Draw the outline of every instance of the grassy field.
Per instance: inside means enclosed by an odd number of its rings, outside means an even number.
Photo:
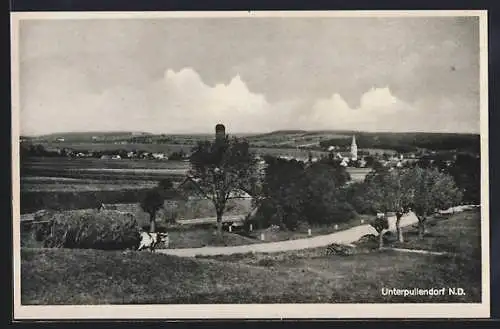
[[[56,177],[23,177],[21,180],[21,191],[25,192],[29,191],[34,192],[48,191],[53,192],[68,192],[91,191],[111,191],[130,190],[147,188],[151,188],[159,184],[155,181],[149,181],[137,180],[133,181],[121,180],[107,180],[103,181],[95,179],[71,179]]]
[[[56,158],[48,157],[34,157],[24,160],[21,164],[22,167],[39,168],[93,168],[97,169],[101,168],[106,169],[187,169],[189,165],[189,162],[170,160],[158,160],[136,159],[122,159],[118,160],[108,159],[84,158],[70,158],[60,157]]]
[[[463,213],[436,224],[430,231],[449,235],[442,244],[450,246],[459,253],[451,256],[437,256],[403,253],[392,251],[378,251],[347,256],[326,256],[323,248],[310,250],[273,254],[239,255],[189,259],[144,252],[109,252],[90,250],[36,249],[22,248],[21,253],[21,298],[23,304],[86,304],[209,303],[305,303],[324,302],[339,303],[354,302],[358,303],[435,302],[480,302],[481,269],[478,236],[480,225],[478,213]],[[413,297],[383,296],[380,290],[384,288],[434,288],[463,287],[467,293],[463,296],[419,296]],[[420,247],[434,248],[436,236],[430,235],[418,243]]]
[[[50,191],[85,190],[117,189],[121,183],[126,189],[129,185],[141,186],[151,185],[152,181],[156,182],[167,177],[174,180],[182,180],[188,168],[188,163],[180,161],[129,160],[131,159],[115,160],[85,159],[53,158],[32,158],[21,163],[21,191],[37,191],[46,190]]]
[[[81,209],[95,207],[99,202],[108,203],[120,203],[139,202],[145,190],[157,185],[160,180],[167,178],[178,182],[182,180],[188,166],[186,162],[176,161],[132,160],[128,159],[118,160],[83,159],[55,158],[40,158],[25,159],[21,164],[21,178],[20,182],[21,198],[21,213],[28,213],[43,209]]]
[[[393,247],[436,251],[454,253],[474,258],[481,259],[481,250],[477,246],[481,245],[480,226],[480,219],[479,212],[475,211],[465,211],[467,212],[458,213],[450,217],[438,215],[428,220],[427,227],[428,232],[423,240],[418,239],[418,230],[412,227],[407,227],[403,229],[405,236],[405,243],[396,242],[392,244]]]

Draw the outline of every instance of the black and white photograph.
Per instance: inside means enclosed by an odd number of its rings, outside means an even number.
[[[440,318],[489,316],[489,276],[487,38],[486,11],[272,12],[118,12],[12,13],[13,205],[15,316],[22,319],[123,318]]]

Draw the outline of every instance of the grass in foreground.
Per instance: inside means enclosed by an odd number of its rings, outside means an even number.
[[[475,258],[475,253],[466,253],[453,256],[436,256],[401,253],[390,251],[367,253],[350,256],[326,256],[323,248],[286,253],[224,256],[209,259],[188,259],[145,252],[108,252],[91,250],[25,249],[21,253],[21,287],[23,304],[64,304],[195,303],[334,303],[453,302],[480,302],[481,270],[480,258]],[[460,287],[466,290],[466,296],[418,296],[414,297],[382,296],[381,292],[381,288],[436,288]],[[460,238],[466,240],[470,239],[470,246],[475,250],[480,249],[473,236],[460,234],[467,219],[458,217],[443,225],[450,225],[450,241]]]
[[[418,229],[410,226],[403,229],[405,241],[404,243],[394,242],[390,246],[400,248],[428,250],[452,253],[479,259],[481,258],[481,220],[479,211],[467,211],[455,214],[451,216],[438,216],[430,218],[426,226],[426,233],[423,240],[419,239],[418,234]]]

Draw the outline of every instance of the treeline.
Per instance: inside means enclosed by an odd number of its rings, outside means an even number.
[[[473,134],[452,134],[430,133],[368,133],[362,132],[356,134],[356,140],[359,147],[366,148],[392,149],[402,153],[416,152],[418,148],[423,148],[433,150],[461,150],[473,152],[480,152],[480,136]],[[338,138],[320,141],[320,146],[326,148],[329,146],[349,147],[352,141],[352,137]]]
[[[20,143],[20,158],[37,157],[59,157],[74,156],[77,154],[93,158],[99,158],[103,156],[119,156],[122,158],[127,158],[131,152],[134,158],[142,158],[153,159],[152,152],[148,152],[144,150],[131,150],[133,151],[118,148],[98,151],[86,150],[80,150],[76,151],[68,148],[61,148],[57,150],[48,150],[42,144]],[[164,154],[171,160],[183,160],[188,157],[188,153],[181,149],[180,151],[174,151],[169,154]]]
[[[294,229],[302,222],[313,224],[325,224],[337,221],[344,221],[352,219],[356,215],[354,208],[344,199],[343,186],[351,179],[346,170],[335,162],[324,161],[307,166],[302,161],[288,160],[267,156],[263,159],[267,162],[264,180],[262,186],[262,194],[263,198],[255,219],[258,224],[265,227],[272,224],[285,226],[290,229]]]
[[[444,209],[460,203],[480,204],[480,158],[468,155],[459,155],[454,163],[441,167],[440,163],[417,163],[413,166],[399,169],[376,166],[367,176],[364,182],[345,184],[350,181],[349,173],[336,161],[324,159],[317,163],[306,165],[301,161],[280,159],[269,156],[264,158],[267,164],[262,184],[260,207],[254,220],[259,225],[265,227],[272,224],[284,226],[290,229],[296,229],[301,223],[321,224],[339,223],[353,219],[358,214],[374,214],[378,212],[396,212],[403,208],[411,208],[420,212],[420,217],[424,218],[437,209]]]

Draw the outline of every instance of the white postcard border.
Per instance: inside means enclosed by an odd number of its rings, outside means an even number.
[[[21,12],[11,12],[12,130],[13,254],[14,288],[14,316],[15,320],[82,319],[179,319],[237,318],[241,319],[264,318],[282,319],[287,318],[452,318],[486,318],[490,316],[489,218],[488,105],[488,31],[486,10],[446,10],[440,11],[417,10],[413,11],[245,11],[213,12]],[[19,67],[17,61],[19,57],[18,38],[20,20],[35,19],[111,19],[192,18],[215,17],[377,17],[426,17],[478,16],[480,20],[480,113],[481,157],[481,200],[482,281],[482,303],[464,304],[453,303],[445,304],[317,304],[268,304],[152,305],[48,306],[29,306],[21,305],[20,272],[20,185],[19,150]]]

